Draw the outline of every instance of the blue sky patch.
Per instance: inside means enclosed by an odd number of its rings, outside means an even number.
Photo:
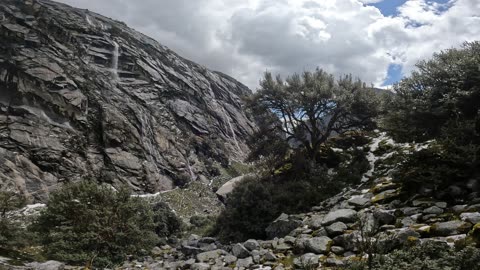
[[[388,68],[388,73],[387,78],[384,82],[382,86],[385,86],[394,84],[399,81],[403,78],[402,71],[402,66],[398,64],[390,64]]]
[[[407,2],[407,0],[384,0],[378,3],[368,4],[371,6],[377,7],[382,13],[385,16],[397,16],[398,14],[397,8]],[[446,4],[453,1],[449,0],[435,0],[433,1],[427,1],[427,3],[435,3]],[[446,5],[445,7],[440,9],[441,13],[447,10],[452,5]]]

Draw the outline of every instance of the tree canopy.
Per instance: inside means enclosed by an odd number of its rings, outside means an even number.
[[[266,148],[263,142],[271,145],[271,140],[262,140],[261,136],[276,134],[276,139],[280,138],[292,145],[296,145],[305,150],[308,156],[314,160],[320,146],[332,135],[339,135],[353,130],[372,127],[374,123],[373,118],[378,114],[379,100],[373,90],[359,80],[353,79],[351,75],[342,76],[338,79],[319,68],[312,72],[306,71],[301,74],[294,74],[283,80],[280,75],[275,78],[267,71],[260,83],[260,88],[251,99],[249,104],[257,114],[257,118],[264,119],[263,127],[257,135],[258,139],[255,148]],[[252,152],[262,156],[266,151],[256,151]],[[268,125],[268,130],[264,128]]]

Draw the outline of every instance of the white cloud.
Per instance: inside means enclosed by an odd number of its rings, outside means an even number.
[[[152,37],[184,56],[209,67],[229,74],[255,89],[264,70],[288,74],[314,68],[318,66],[336,74],[351,73],[379,86],[386,79],[388,66],[393,63],[403,65],[406,73],[410,72],[418,60],[431,56],[433,52],[459,45],[466,40],[480,39],[480,0],[453,0],[446,5],[424,0],[409,0],[401,6],[397,17],[384,17],[377,8],[365,5],[366,3],[381,2],[381,0],[178,0],[144,0],[140,1],[122,0],[60,0],[72,5],[93,10],[122,21]]]

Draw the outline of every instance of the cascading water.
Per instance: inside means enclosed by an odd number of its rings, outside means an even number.
[[[160,162],[159,159],[161,159],[161,154],[157,147],[155,147],[156,142],[155,139],[156,135],[153,128],[152,129],[153,124],[153,120],[149,118],[148,114],[149,112],[145,110],[141,110],[138,115],[139,115],[138,119],[140,123],[141,133],[142,137],[141,141],[145,151],[147,152],[146,158],[153,166],[154,171],[158,175],[162,175],[162,174],[157,166]]]
[[[86,15],[86,20],[89,25],[94,26],[89,16],[90,15]]]
[[[119,51],[119,47],[118,43],[114,41],[114,45],[112,61],[112,72],[114,76],[115,79],[118,79],[118,65]]]
[[[230,117],[226,112],[224,108],[222,106],[222,111],[226,120],[231,133],[231,137],[235,143],[236,146],[241,153],[242,151],[236,138],[236,135],[231,122]]]

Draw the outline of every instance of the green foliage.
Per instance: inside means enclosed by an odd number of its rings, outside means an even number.
[[[259,177],[249,177],[236,186],[233,192],[228,196],[225,209],[217,220],[216,232],[224,242],[243,241],[250,238],[257,239],[266,239],[265,228],[282,213],[291,214],[309,210],[313,206],[341,191],[347,185],[359,182],[363,173],[368,169],[368,163],[364,153],[360,151],[352,155],[349,165],[343,164],[337,167],[335,171],[328,173],[327,168],[319,164],[313,164],[306,160],[304,155],[293,156],[290,161],[280,168],[276,174]]]
[[[421,151],[407,157],[397,174],[397,178],[406,183],[406,188],[411,188],[420,183],[424,183],[435,189],[441,189],[452,184],[461,184],[480,172],[480,42],[464,43],[462,48],[443,51],[434,55],[431,60],[420,62],[417,66],[418,70],[395,86],[396,94],[389,105],[391,109],[381,123],[397,141],[424,141],[434,139],[436,143],[433,148]]]
[[[172,219],[170,215],[165,216],[165,209],[158,204],[153,208],[141,198],[135,197],[124,187],[115,192],[110,187],[100,186],[93,182],[81,182],[66,185],[62,188],[52,193],[45,209],[32,227],[38,232],[45,247],[45,253],[49,258],[64,261],[69,263],[103,267],[124,261],[128,255],[138,254],[142,249],[150,250],[159,240],[155,232],[156,231],[164,235],[170,233],[173,229],[169,223]],[[154,209],[159,212],[156,216]]]
[[[271,73],[266,73],[264,78],[261,82],[261,89],[250,99],[249,106],[256,114],[258,119],[262,119],[262,125],[253,148],[253,156],[268,156],[272,153],[281,160],[289,146],[293,145],[303,151],[311,160],[315,160],[320,146],[326,142],[332,135],[339,134],[362,128],[372,128],[374,124],[373,118],[378,114],[380,101],[377,95],[363,83],[359,80],[355,80],[350,76],[345,76],[336,80],[333,76],[317,68],[314,72],[305,72],[301,75],[295,74],[289,77],[285,81],[279,76],[274,79]]]
[[[8,212],[19,209],[25,205],[25,201],[24,197],[12,192],[6,191],[0,191],[0,246],[4,249],[8,250],[22,248],[27,246],[35,240],[35,236],[24,228],[20,222],[13,220],[7,216]]]
[[[480,61],[480,42],[465,43],[461,49],[452,49],[435,54],[431,60],[419,62],[416,69],[410,77],[403,79],[395,88],[396,93],[395,97],[389,105],[390,109],[383,126],[390,131],[397,141],[423,141],[448,135],[448,127],[462,128],[465,122],[475,125],[479,118],[480,100],[480,77],[479,73]]]
[[[320,191],[320,189],[313,181],[301,180],[290,181],[278,177],[258,179],[253,177],[245,180],[235,188],[235,189],[229,196],[227,200],[226,208],[219,217],[217,223],[217,227],[220,238],[225,242],[232,241],[243,241],[250,238],[259,239],[266,239],[265,230],[269,223],[279,216],[282,212],[289,213],[293,213],[304,210],[308,210],[311,206],[325,198]]]
[[[398,181],[402,182],[405,190],[410,191],[416,191],[420,185],[431,187],[434,191],[440,191],[455,183],[460,183],[469,179],[473,172],[472,161],[469,157],[461,154],[463,153],[449,149],[437,144],[433,144],[429,148],[418,151],[406,156],[404,161],[395,173],[394,178]]]
[[[372,267],[368,267],[365,262],[355,262],[346,267],[347,270],[433,270],[443,270],[447,269],[458,270],[480,270],[480,250],[472,247],[467,247],[461,250],[456,250],[443,243],[427,242],[425,244],[395,251],[389,254],[383,255],[376,255]]]

